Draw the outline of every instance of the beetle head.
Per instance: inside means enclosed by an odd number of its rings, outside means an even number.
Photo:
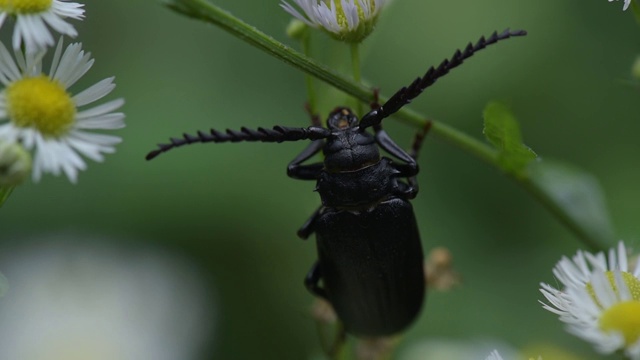
[[[331,112],[329,116],[327,121],[327,125],[330,130],[345,130],[351,128],[355,128],[358,124],[358,119],[356,115],[348,108],[344,107],[338,107]]]

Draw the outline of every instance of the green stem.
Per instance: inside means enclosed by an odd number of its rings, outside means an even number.
[[[361,77],[360,60],[359,47],[359,43],[351,43],[350,46],[351,59],[353,75],[354,79],[356,83],[361,84]],[[356,114],[362,115],[363,113],[362,102],[355,99]]]
[[[345,78],[338,73],[281,43],[216,6],[204,0],[171,0],[167,3],[168,7],[187,16],[207,22],[212,23],[253,46],[260,49],[292,66],[301,70],[363,101],[372,101],[372,95],[370,89]]]
[[[8,187],[4,187],[0,186],[0,208],[2,207],[5,202],[11,194],[14,188],[13,186]]]
[[[309,73],[305,73],[305,83],[307,91],[308,104],[308,108],[309,112],[312,116],[317,114],[318,109],[317,108],[316,94],[314,86],[314,78]],[[311,51],[310,39],[310,35],[307,30],[301,41],[303,52],[305,56],[310,57]]]
[[[372,91],[361,84],[350,80],[321,64],[279,42],[214,5],[204,0],[170,0],[167,4],[171,9],[191,17],[215,24],[233,35],[304,72],[323,81],[363,102],[369,102],[373,100]],[[498,152],[487,144],[455,129],[445,124],[428,118],[405,107],[396,113],[394,117],[414,127],[423,127],[428,120],[432,122],[431,133],[466,151],[496,168],[501,169],[498,159]],[[532,184],[528,179],[512,176],[515,181],[531,194],[564,224],[589,246],[602,243],[578,223],[573,221],[568,213],[554,203],[550,196]],[[381,95],[378,100],[383,103],[388,99]],[[602,245],[596,248],[604,248]]]

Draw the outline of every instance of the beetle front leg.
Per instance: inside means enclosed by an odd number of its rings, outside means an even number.
[[[319,262],[316,261],[306,276],[304,282],[306,288],[314,295],[322,298],[328,301],[325,290],[318,285],[322,277],[322,274]]]
[[[393,141],[389,135],[382,129],[381,125],[374,126],[376,139],[381,148],[404,163],[405,164],[394,164],[394,166],[399,172],[398,177],[407,177],[408,183],[399,183],[401,187],[400,191],[406,198],[411,199],[415,198],[419,190],[419,187],[416,176],[419,170],[417,159],[419,152],[425,137],[431,127],[431,123],[429,120],[422,129],[416,133],[410,152],[408,153]]]
[[[379,125],[375,127],[376,132],[375,135],[376,141],[382,149],[391,155],[402,161],[405,164],[396,164],[397,168],[401,173],[399,176],[404,177],[410,177],[416,175],[418,172],[418,165],[414,157],[413,157],[393,141],[389,135]]]
[[[416,161],[419,154],[419,151],[426,136],[429,131],[430,131],[432,123],[431,121],[427,121],[424,127],[416,133],[409,155]],[[419,186],[416,175],[408,177],[408,182],[407,189],[404,193],[406,194],[409,199],[413,199],[417,194],[419,190]]]
[[[289,164],[287,168],[287,175],[292,178],[303,180],[317,180],[324,167],[323,163],[315,163],[307,165],[302,165],[302,163],[321,151],[324,144],[324,140],[316,140],[311,143],[293,160]]]
[[[412,199],[416,197],[418,192],[418,185],[416,177],[419,170],[418,165],[414,157],[405,151],[391,139],[391,137],[378,125],[374,126],[376,132],[375,134],[376,140],[380,147],[388,153],[404,163],[402,164],[393,163],[392,165],[398,172],[398,177],[404,177],[408,179],[408,184],[403,182],[398,182],[399,188],[398,194],[408,199]]]

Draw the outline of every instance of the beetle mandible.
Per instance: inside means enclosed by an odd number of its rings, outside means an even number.
[[[211,129],[209,133],[198,131],[196,135],[183,134],[182,138],[171,138],[169,144],[161,144],[145,158],[149,160],[173,148],[192,143],[257,141],[273,142],[313,140],[288,166],[287,175],[296,179],[316,181],[322,204],[297,232],[303,240],[316,233],[318,257],[305,279],[305,285],[313,294],[330,302],[349,333],[359,336],[388,336],[404,330],[417,316],[422,306],[425,290],[422,249],[415,216],[410,202],[418,193],[416,177],[418,173],[417,156],[424,134],[419,132],[410,152],[406,152],[391,139],[381,126],[383,120],[399,110],[432,84],[479,50],[510,37],[527,35],[525,31],[511,31],[507,29],[501,33],[494,32],[489,38],[481,37],[475,45],[470,43],[463,51],[457,50],[451,58],[445,60],[436,68],[430,67],[426,73],[398,91],[381,106],[376,106],[359,120],[349,108],[339,106],[329,114],[326,128],[318,124],[305,128],[276,126],[271,129],[263,128],[219,131]],[[317,163],[302,164],[322,150],[325,161]],[[380,148],[393,157],[380,156]],[[367,133],[366,128],[373,128],[374,134]]]

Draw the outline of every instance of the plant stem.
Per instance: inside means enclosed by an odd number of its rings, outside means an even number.
[[[308,105],[308,110],[311,116],[316,115],[318,110],[317,107],[316,94],[314,86],[314,78],[310,74],[305,72],[305,83],[307,91]],[[305,56],[310,57],[311,51],[310,39],[311,37],[307,30],[301,41],[303,52]]]
[[[351,43],[350,46],[351,59],[353,75],[354,80],[357,84],[361,84],[361,77],[360,60],[359,47],[359,43]],[[360,114],[358,115],[362,117],[363,113],[362,102],[357,99],[355,99],[356,114]]]

